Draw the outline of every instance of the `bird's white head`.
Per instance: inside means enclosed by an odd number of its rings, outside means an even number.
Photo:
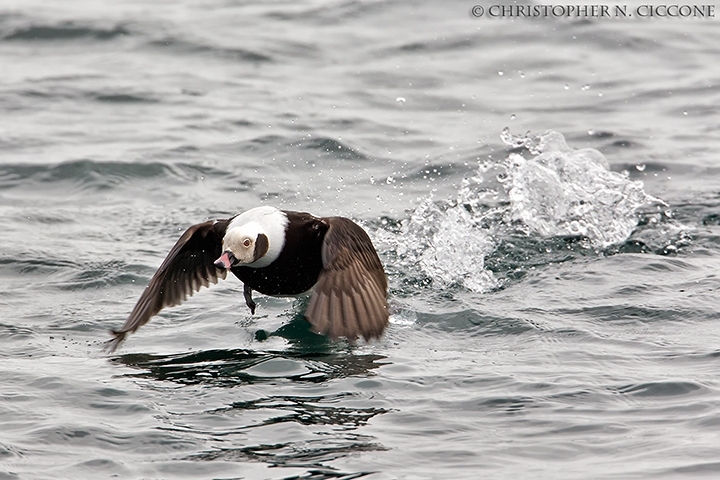
[[[215,263],[218,268],[229,269],[236,266],[246,266],[254,268],[261,268],[269,265],[277,259],[285,243],[285,232],[288,221],[287,216],[280,210],[270,207],[257,207],[241,214],[234,218],[230,223],[223,239],[222,254]]]

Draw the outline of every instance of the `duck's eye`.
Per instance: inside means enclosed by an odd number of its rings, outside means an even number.
[[[246,247],[249,247],[251,245],[251,241],[250,239],[246,239],[243,241],[243,245]]]

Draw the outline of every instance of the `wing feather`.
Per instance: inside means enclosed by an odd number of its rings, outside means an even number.
[[[317,333],[325,334],[334,339],[344,337],[352,342],[360,335],[367,340],[380,337],[388,323],[387,288],[387,279],[378,255],[365,231],[351,220],[340,217],[331,217],[323,220],[329,225],[324,238],[321,253],[323,266],[305,315]]]
[[[226,277],[226,271],[215,267],[214,262],[221,254],[223,236],[229,220],[220,220],[215,222],[210,221],[191,226],[178,240],[152,278],[122,328],[112,331],[114,338],[110,340],[108,347],[109,351],[114,351],[128,333],[134,332],[164,308],[178,305],[202,287],[217,283],[219,279]]]

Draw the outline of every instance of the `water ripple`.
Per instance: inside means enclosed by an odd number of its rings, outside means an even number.
[[[94,26],[87,26],[79,25],[73,22],[64,22],[56,25],[29,25],[12,28],[4,32],[0,29],[0,40],[9,41],[41,41],[46,42],[69,41],[80,39],[92,39],[105,41],[128,35],[132,32],[122,25],[117,25],[109,28],[105,28]]]

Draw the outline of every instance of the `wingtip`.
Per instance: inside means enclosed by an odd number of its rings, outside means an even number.
[[[115,337],[105,342],[105,346],[104,348],[105,352],[111,354],[115,352],[115,351],[123,341],[127,332],[118,331],[110,329],[110,333]]]
[[[344,339],[349,345],[357,345],[358,341],[362,338],[365,343],[369,343],[374,340],[378,340],[382,337],[387,326],[386,322],[376,330],[368,331],[362,331],[358,330],[337,332],[332,329],[330,325],[326,325],[324,329],[311,324],[312,325],[310,331],[316,334],[325,336],[334,342]]]

